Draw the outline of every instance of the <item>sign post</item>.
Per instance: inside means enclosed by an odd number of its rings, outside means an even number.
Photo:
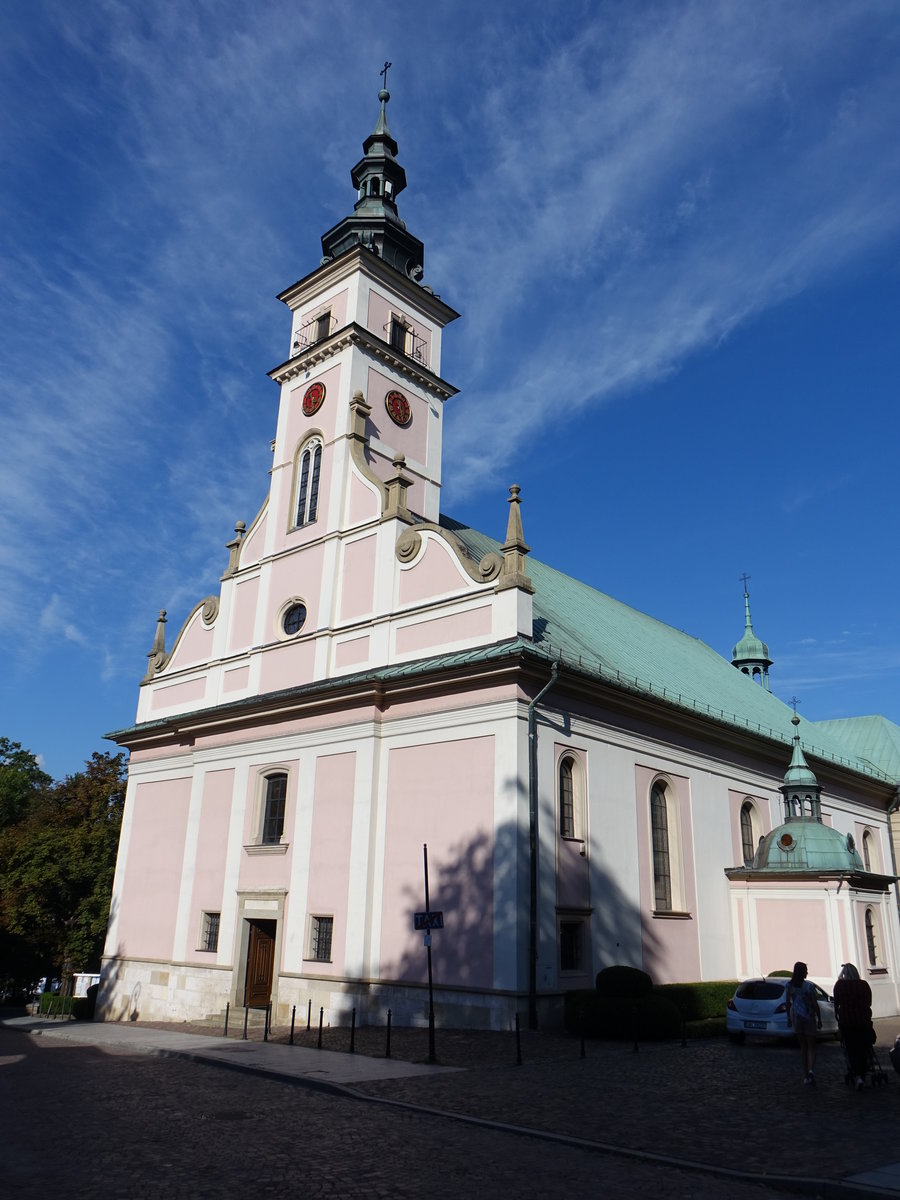
[[[432,1063],[436,1062],[435,1043],[435,1023],[433,999],[433,983],[431,937],[430,923],[425,936],[425,942],[427,953],[429,1001],[429,1049],[428,1062]],[[431,916],[429,890],[427,844],[424,844],[424,872],[426,917]],[[443,923],[441,913],[440,928]]]

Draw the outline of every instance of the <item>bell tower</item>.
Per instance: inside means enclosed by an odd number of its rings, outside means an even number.
[[[406,173],[397,159],[398,146],[388,126],[387,107],[391,95],[384,87],[378,93],[380,109],[374,130],[363,142],[363,157],[349,172],[357,195],[353,211],[322,236],[323,257],[317,269],[278,296],[293,313],[289,358],[269,374],[281,387],[278,426],[275,437],[268,553],[276,554],[325,536],[345,533],[388,514],[407,513],[435,523],[439,515],[443,403],[457,391],[440,374],[442,330],[459,315],[423,283],[424,244],[408,231],[397,210],[397,198],[406,186]],[[404,504],[395,503],[402,489]]]

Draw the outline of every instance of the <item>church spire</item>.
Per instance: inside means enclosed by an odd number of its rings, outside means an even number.
[[[363,142],[364,157],[351,169],[351,180],[358,193],[352,214],[346,217],[322,237],[323,263],[360,244],[381,257],[390,265],[416,282],[422,278],[424,266],[424,245],[409,233],[397,210],[396,198],[406,186],[406,173],[397,160],[398,146],[389,129],[387,111],[390,94],[384,86],[379,92],[380,110],[373,132]],[[389,62],[381,73],[386,78]]]
[[[745,629],[743,636],[733,648],[732,665],[769,690],[768,670],[772,663],[767,645],[755,635],[751,619],[748,586],[750,576],[745,574],[741,578],[744,585]]]

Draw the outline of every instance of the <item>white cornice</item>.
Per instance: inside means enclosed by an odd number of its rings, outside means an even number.
[[[389,365],[395,372],[443,400],[453,397],[459,390],[413,360],[395,350],[386,342],[354,321],[323,341],[272,369],[268,374],[277,384],[283,384],[305,373],[351,346],[356,346]]]
[[[276,296],[291,309],[296,310],[335,284],[358,272],[380,283],[396,295],[401,296],[414,308],[443,327],[461,315],[438,297],[403,275],[365,247],[357,246],[321,266]]]

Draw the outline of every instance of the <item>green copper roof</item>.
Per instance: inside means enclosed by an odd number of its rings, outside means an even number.
[[[900,726],[880,715],[819,721],[814,726],[829,736],[840,739],[853,754],[877,767],[896,781],[900,781]]]
[[[547,654],[629,690],[658,698],[674,706],[703,714],[716,722],[755,732],[789,746],[793,743],[792,709],[749,678],[698,638],[677,630],[529,556],[525,565],[535,589],[533,600],[534,646]],[[859,758],[843,740],[816,724],[800,719],[799,731],[807,754],[841,764],[865,775],[886,779],[884,770]],[[500,547],[495,540],[443,516],[442,524],[456,534],[475,560]]]
[[[776,828],[763,839],[753,865],[754,873],[767,871],[779,873],[790,872],[860,872],[865,870],[861,857],[850,838],[814,819],[806,818],[793,820]]]

